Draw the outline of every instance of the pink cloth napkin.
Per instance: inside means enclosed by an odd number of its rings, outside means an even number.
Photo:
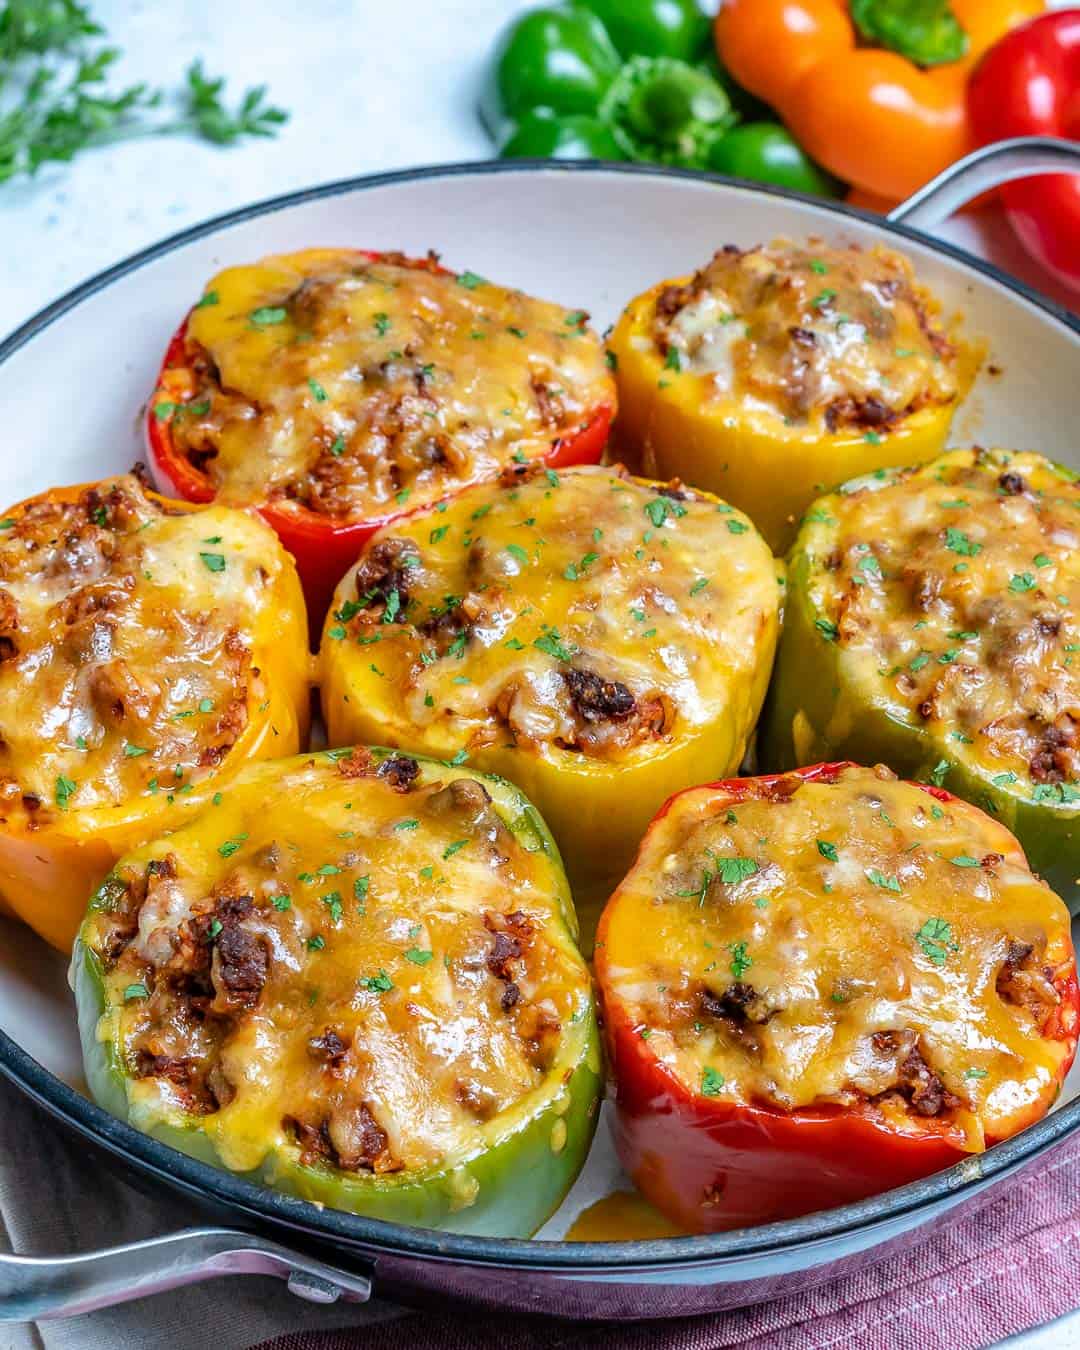
[[[843,1345],[858,1350],[976,1350],[1080,1307],[1080,1142],[1073,1142],[1050,1154],[1018,1178],[1003,1182],[1002,1196],[970,1217],[945,1225],[914,1250],[796,1296],[703,1318],[614,1325],[578,1324],[468,1311],[457,1314],[415,1314],[374,1326],[330,1332],[289,1334],[263,1343],[257,1350],[714,1350],[735,1345],[750,1350],[822,1350]]]

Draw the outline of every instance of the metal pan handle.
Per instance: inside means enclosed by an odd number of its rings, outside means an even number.
[[[1020,137],[994,143],[970,153],[950,166],[889,213],[887,219],[893,223],[901,223],[924,231],[933,230],[963,205],[979,195],[1016,179],[1049,173],[1080,173],[1080,144],[1052,137]]]
[[[270,1275],[286,1280],[291,1292],[308,1301],[327,1305],[340,1299],[366,1303],[372,1295],[371,1278],[325,1265],[279,1245],[237,1230],[205,1228],[185,1230],[171,1235],[74,1256],[43,1258],[0,1255],[0,1322],[66,1318],[223,1275],[248,1274]]]

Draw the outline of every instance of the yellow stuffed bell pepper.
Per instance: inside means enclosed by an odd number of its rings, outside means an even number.
[[[545,817],[562,851],[588,943],[597,908],[625,871],[651,814],[676,789],[730,772],[740,763],[762,703],[777,640],[780,590],[776,562],[744,516],[710,495],[627,477],[620,469],[578,468],[559,472],[525,465],[497,481],[479,485],[375,535],[339,586],[324,631],[320,658],[323,707],[331,746],[366,741],[401,747],[506,776],[529,795]]]
[[[12,508],[0,522],[0,891],[5,906],[60,950],[69,949],[91,893],[119,856],[209,807],[240,768],[252,761],[295,752],[307,734],[310,665],[304,605],[294,565],[267,526],[245,512],[216,507],[196,508],[146,492],[134,477],[122,476],[89,486],[54,489]]]
[[[629,303],[608,340],[618,384],[620,409],[615,431],[617,452],[634,469],[660,478],[674,476],[716,493],[747,512],[777,554],[788,548],[801,515],[818,494],[841,480],[878,467],[926,461],[943,450],[955,408],[968,389],[978,364],[978,351],[940,323],[934,298],[916,281],[907,258],[884,248],[833,247],[812,239],[804,245],[781,242],[745,250],[727,246],[693,276],[660,283]]]

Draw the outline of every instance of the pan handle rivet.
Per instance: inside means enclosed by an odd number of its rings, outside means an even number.
[[[289,1275],[287,1285],[291,1293],[309,1302],[326,1305],[335,1303],[342,1293],[339,1287],[328,1281],[306,1272],[294,1269]]]

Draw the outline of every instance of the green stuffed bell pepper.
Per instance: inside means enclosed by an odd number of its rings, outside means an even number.
[[[476,1234],[527,1237],[557,1208],[585,1160],[599,1106],[600,1061],[589,974],[576,947],[573,908],[557,849],[536,810],[505,780],[392,751],[358,749],[317,753],[252,767],[191,824],[123,858],[93,898],[76,945],[73,970],[87,1079],[95,1099],[119,1117],[186,1153],[298,1197],[373,1218]]]
[[[841,757],[885,764],[902,775],[941,786],[987,810],[1021,840],[1031,864],[1075,910],[1080,904],[1080,484],[1075,475],[1035,454],[955,449],[919,468],[875,471],[818,500],[806,515],[790,556],[784,629],[759,741],[764,768],[783,769]]]
[[[645,0],[629,7],[614,0],[570,0],[566,4],[531,10],[511,22],[499,38],[480,112],[503,157],[539,156],[638,159],[704,167],[708,148],[735,119],[729,96],[713,71],[708,21],[695,0]]]

